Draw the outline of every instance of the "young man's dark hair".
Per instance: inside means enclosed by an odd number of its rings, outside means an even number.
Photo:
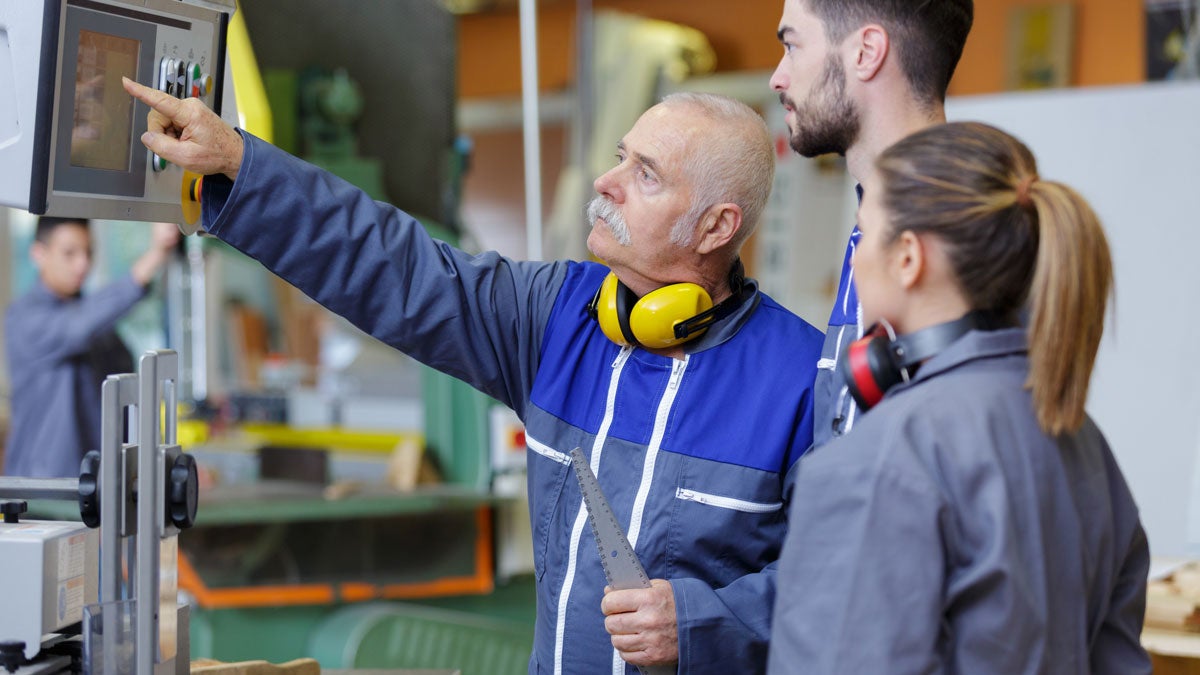
[[[81,227],[90,230],[90,223],[88,219],[80,218],[70,218],[47,216],[41,216],[38,220],[35,233],[35,240],[39,242],[46,243],[54,230],[63,225],[69,225]]]
[[[829,41],[837,44],[849,33],[865,23],[876,22],[884,26],[893,40],[893,47],[897,50],[904,73],[915,96],[925,103],[943,102],[947,88],[960,58],[973,22],[973,0],[805,0],[811,12],[823,21]]]

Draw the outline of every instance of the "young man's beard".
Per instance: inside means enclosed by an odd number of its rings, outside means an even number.
[[[835,56],[827,58],[820,83],[810,91],[809,96],[799,106],[792,102],[792,107],[795,112],[795,125],[791,131],[790,144],[794,151],[804,157],[812,157],[829,153],[845,154],[846,150],[856,142],[860,132],[861,120],[857,109],[852,101],[846,97],[846,78]]]

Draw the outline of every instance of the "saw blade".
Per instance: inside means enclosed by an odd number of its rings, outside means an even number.
[[[608,584],[615,590],[650,588],[650,581],[601,489],[597,479],[580,447],[570,453],[572,464],[586,507],[603,568]]]
[[[607,582],[615,590],[647,588],[651,586],[649,578],[637,557],[624,531],[617,520],[581,448],[575,448],[570,454],[572,465],[583,497]],[[637,666],[642,675],[674,675],[677,667],[671,666]]]

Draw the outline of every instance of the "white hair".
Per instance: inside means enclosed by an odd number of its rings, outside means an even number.
[[[689,107],[698,111],[707,119],[720,127],[721,133],[707,135],[688,153],[683,165],[685,174],[692,179],[693,195],[690,208],[673,226],[670,239],[676,245],[687,246],[694,240],[696,226],[706,211],[714,205],[727,202],[736,204],[742,209],[742,226],[731,244],[735,254],[758,225],[772,188],[775,166],[775,159],[772,138],[765,122],[757,112],[738,100],[714,94],[683,92],[669,95],[661,101],[664,105]]]

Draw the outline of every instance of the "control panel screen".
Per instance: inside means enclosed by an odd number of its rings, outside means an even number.
[[[75,166],[97,169],[126,171],[130,164],[134,101],[122,88],[121,76],[136,79],[140,44],[138,40],[82,29],[79,34],[75,81],[74,114],[71,138],[70,163]]]

